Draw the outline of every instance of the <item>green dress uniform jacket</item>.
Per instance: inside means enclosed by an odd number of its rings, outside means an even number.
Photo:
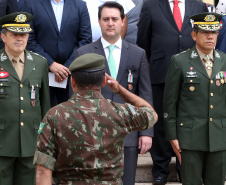
[[[178,139],[181,149],[201,151],[208,151],[213,152],[226,150],[226,83],[225,79],[226,75],[220,79],[215,79],[219,72],[226,72],[226,55],[218,51],[214,50],[214,62],[211,79],[209,77],[203,64],[197,52],[196,47],[179,54],[173,55],[167,76],[165,87],[164,102],[164,116],[165,124],[164,122],[166,139],[171,140]],[[224,83],[219,85],[220,80],[223,79]]]
[[[26,57],[24,71],[22,80],[20,80],[15,70],[6,53],[4,47],[0,52],[0,156],[15,157],[27,157],[34,156],[36,145],[36,139],[39,126],[41,121],[45,114],[50,108],[49,92],[48,75],[48,67],[47,62],[45,58],[39,55],[25,50]],[[35,98],[32,104],[31,93],[32,87],[34,87],[35,94]]]

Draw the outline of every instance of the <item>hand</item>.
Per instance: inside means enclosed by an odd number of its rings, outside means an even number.
[[[106,73],[105,72],[106,81],[107,79],[106,83],[109,88],[115,93],[118,93],[119,91],[119,84],[114,78],[110,76]]]
[[[71,74],[68,68],[64,66],[63,65],[56,62],[53,62],[49,67],[50,71],[54,73],[55,75],[56,76],[57,76],[60,81],[64,81],[62,80],[67,79],[68,75]],[[55,79],[56,81],[56,78]]]
[[[59,83],[62,83],[64,81],[62,80],[61,79],[59,76],[55,75],[55,81]]]
[[[177,139],[175,140],[171,140],[170,143],[173,149],[173,150],[178,158],[180,165],[181,163],[181,150],[179,145],[179,141]]]
[[[145,154],[152,146],[152,137],[148,136],[140,136],[139,139],[139,146],[138,146],[140,150],[140,154]]]

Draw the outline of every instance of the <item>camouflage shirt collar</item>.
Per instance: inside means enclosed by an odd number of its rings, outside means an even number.
[[[101,90],[78,90],[78,92],[74,93],[74,95],[70,98],[73,99],[83,98],[86,99],[103,99],[103,96],[101,94]]]

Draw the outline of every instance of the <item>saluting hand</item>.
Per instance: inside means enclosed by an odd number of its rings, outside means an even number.
[[[119,89],[119,84],[114,78],[110,76],[106,73],[105,72],[106,82],[107,86],[115,93],[118,93]]]

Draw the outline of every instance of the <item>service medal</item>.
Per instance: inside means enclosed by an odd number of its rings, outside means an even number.
[[[219,86],[221,85],[220,80],[216,80],[216,85]]]
[[[195,89],[195,87],[194,86],[190,86],[189,90],[190,88],[190,91],[194,91]]]

